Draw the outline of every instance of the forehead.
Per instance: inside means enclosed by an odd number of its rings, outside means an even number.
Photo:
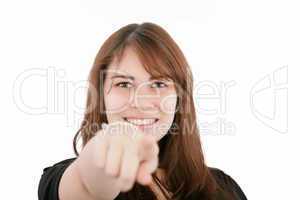
[[[117,57],[115,57],[110,65],[109,64],[108,70],[109,74],[113,74],[117,73],[118,74],[131,75],[137,77],[149,79],[148,78],[152,76],[147,72],[138,56],[132,48],[126,48],[122,56],[119,61]]]

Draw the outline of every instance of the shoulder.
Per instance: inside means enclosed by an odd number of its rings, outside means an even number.
[[[209,169],[211,173],[222,190],[224,190],[232,194],[239,200],[247,200],[247,199],[243,191],[236,181],[229,175],[222,170],[217,168],[211,167],[209,167]]]
[[[43,172],[44,174],[47,170],[59,167],[62,167],[70,165],[76,158],[68,158],[70,159],[66,159],[53,164],[53,165],[45,167],[43,170]]]
[[[58,200],[58,188],[60,180],[65,170],[76,158],[69,158],[56,163],[50,166],[48,166],[44,168],[39,182],[38,191],[38,199],[41,200]]]

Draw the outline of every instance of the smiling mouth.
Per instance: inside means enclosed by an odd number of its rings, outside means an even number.
[[[123,119],[128,122],[136,126],[151,126],[156,123],[159,119],[157,118],[128,118],[124,117]]]

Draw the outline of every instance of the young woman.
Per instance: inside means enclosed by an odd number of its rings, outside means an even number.
[[[180,49],[168,33],[158,25],[151,23],[130,24],[113,33],[104,43],[97,55],[89,76],[89,85],[85,115],[80,129],[74,137],[73,145],[76,157],[62,161],[44,169],[39,185],[38,195],[40,200],[113,200],[156,199],[160,200],[169,199],[187,200],[200,199],[206,200],[211,199],[246,200],[245,196],[238,184],[220,169],[208,167],[205,162],[200,140],[199,130],[197,129],[195,109],[193,99],[193,78],[187,62]],[[82,142],[82,150],[78,154],[76,146],[80,135]]]

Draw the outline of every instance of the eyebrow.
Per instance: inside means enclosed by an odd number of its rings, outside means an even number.
[[[127,79],[134,80],[136,79],[132,76],[128,75],[114,75],[110,78],[113,79],[118,78],[122,78]]]
[[[110,78],[112,79],[119,78],[129,79],[133,81],[135,80],[135,77],[134,77],[130,75],[120,75],[116,74],[118,75],[114,75]],[[150,77],[149,80],[155,80],[164,79],[168,80],[168,78],[162,77]]]

